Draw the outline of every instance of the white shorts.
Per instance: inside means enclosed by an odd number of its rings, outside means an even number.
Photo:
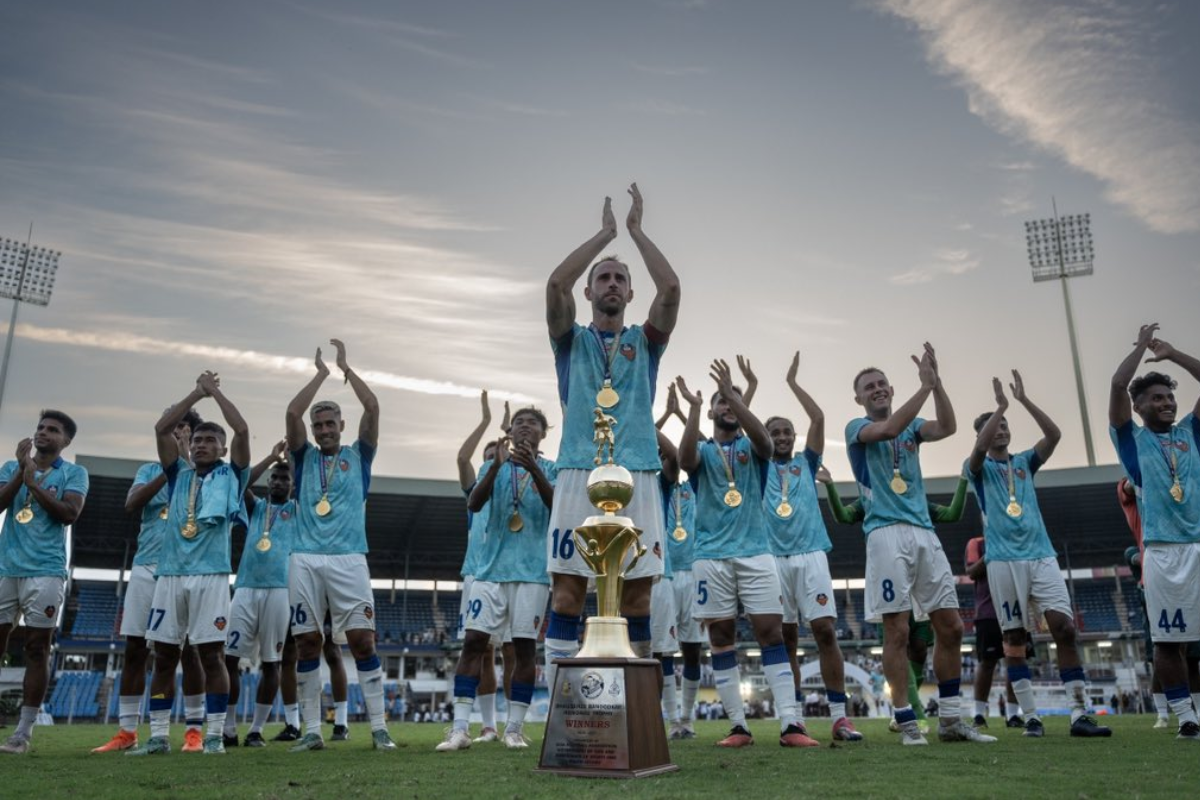
[[[472,585],[468,612],[466,616],[466,630],[484,632],[493,638],[493,646],[507,634],[512,639],[537,639],[544,618],[549,597],[549,586],[545,584],[520,582],[496,583],[477,579]]]
[[[1003,631],[1022,629],[1035,630],[1038,610],[1059,612],[1071,619],[1075,618],[1067,588],[1054,556],[1040,559],[1015,561],[989,561],[987,565],[987,578],[998,620]]]
[[[674,579],[657,581],[652,587],[650,620],[651,624],[651,642],[652,652],[670,655],[674,654],[678,647],[677,630],[676,626],[677,612],[675,606]]]
[[[459,613],[455,638],[460,641],[464,639],[466,629],[465,624],[466,618],[469,608],[471,588],[474,582],[474,576],[463,576]]]
[[[807,623],[819,618],[837,616],[831,576],[826,553],[821,550],[807,553],[785,556],[776,556],[776,560],[783,598],[783,623],[797,624],[802,620]]]
[[[326,613],[330,615],[334,634],[354,630],[374,630],[374,601],[365,554],[349,554],[337,555],[302,553],[292,553],[289,562],[289,596],[293,634],[301,634],[322,631]]]
[[[230,587],[228,574],[209,574],[205,575],[159,576],[156,582],[153,603],[147,618],[148,624],[145,636],[147,640],[181,647],[186,639],[194,645],[226,641],[230,611]]]
[[[1196,590],[1200,582],[1200,542],[1175,544],[1163,543],[1148,543],[1145,547],[1143,559],[1143,575],[1145,587],[1145,597],[1152,642],[1188,642],[1200,639],[1200,591]]]
[[[885,614],[910,612],[916,605],[926,612],[959,608],[954,576],[939,539],[933,531],[906,524],[895,524],[873,530],[867,537],[865,595],[865,615],[868,622],[880,622]]]
[[[226,655],[246,659],[251,661],[276,662],[281,660],[284,643],[288,632],[289,613],[288,592],[287,588],[238,588],[234,593],[231,609],[231,620],[226,645]]]
[[[156,581],[155,577],[156,565],[136,565],[132,567],[129,580],[125,588],[120,633],[123,637],[145,638],[154,596]]]
[[[748,615],[782,614],[783,609],[778,573],[773,555],[763,554],[751,557],[714,560],[696,560],[693,565],[694,579],[693,612],[696,619],[709,620],[736,619],[739,599]]]
[[[591,470],[563,469],[557,475],[549,525],[547,569],[549,573],[576,575],[590,578],[595,574],[579,554],[572,533],[576,525],[582,524],[587,517],[602,514],[587,500],[586,483]],[[626,580],[660,576],[663,572],[663,532],[664,518],[658,477],[655,472],[631,472],[634,479],[634,493],[630,507],[619,513],[630,518],[642,531],[640,542],[646,549],[646,553],[625,576]]]
[[[668,584],[671,588],[674,596],[675,624],[675,636],[678,641],[684,643],[704,643],[706,637],[695,615],[694,602],[696,588],[693,570],[674,571]]]
[[[24,618],[23,624],[31,628],[52,629],[57,627],[65,595],[65,579],[57,576],[37,576],[33,577],[0,577],[0,625],[16,625],[20,616]]]

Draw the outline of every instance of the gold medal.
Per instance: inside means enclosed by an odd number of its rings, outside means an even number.
[[[1019,518],[1023,512],[1022,506],[1016,501],[1015,497],[1010,497],[1010,501],[1006,508],[1006,513],[1013,518]]]
[[[775,510],[778,516],[785,519],[790,517],[793,512],[793,507],[786,501],[782,501]]]
[[[724,502],[727,506],[736,508],[742,504],[742,494],[735,488],[731,488],[724,494]]]
[[[519,511],[514,511],[510,517],[508,523],[509,532],[515,533],[520,532],[524,526],[524,521]]]
[[[256,545],[256,548],[259,552],[264,553],[268,552],[273,545],[267,535],[264,535]]]
[[[314,509],[316,514],[321,517],[328,516],[332,510],[332,506],[326,495],[321,497],[315,505]]]
[[[1177,478],[1169,490],[1171,498],[1177,503],[1182,503],[1184,500],[1184,492],[1182,487]],[[18,521],[26,521],[20,519],[22,518],[18,514]]]
[[[611,408],[618,404],[620,399],[619,394],[612,388],[611,381],[606,380],[596,396],[596,403],[603,408]]]
[[[686,529],[682,526],[677,526],[672,533],[672,538],[677,542],[682,542],[686,540],[688,536]]]
[[[169,515],[168,507],[164,505],[164,507],[159,511],[158,517],[162,520],[167,520]]]
[[[903,494],[907,492],[908,485],[896,470],[890,484],[892,491],[897,494]]]
[[[198,534],[198,526],[194,520],[195,519],[189,519],[182,527],[180,531],[183,538],[190,540],[195,538]]]
[[[34,515],[30,506],[25,506],[18,511],[15,516],[17,521],[22,524],[27,524],[33,519]]]

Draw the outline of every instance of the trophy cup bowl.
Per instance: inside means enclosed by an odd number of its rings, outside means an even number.
[[[606,463],[597,467],[590,473],[586,484],[588,497],[592,505],[608,514],[613,514],[627,507],[632,500],[634,488],[632,475],[627,469],[614,463]]]

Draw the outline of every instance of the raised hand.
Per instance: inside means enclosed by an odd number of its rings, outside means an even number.
[[[322,351],[319,346],[316,350],[315,358],[314,360],[317,373],[323,376],[327,376],[330,372],[322,357]]]
[[[797,382],[798,371],[800,363],[800,354],[798,350],[795,354],[786,376],[786,380],[789,386],[794,386]]]
[[[217,373],[210,371],[206,371],[197,378],[197,386],[205,396],[212,397],[219,389],[219,381]]]
[[[24,438],[18,443],[15,454],[17,463],[23,466],[26,459],[32,450],[33,444],[32,438]]]
[[[483,390],[480,397],[482,414],[482,420],[485,425],[490,424],[492,418],[488,398],[488,394],[487,390]]]
[[[916,355],[910,356],[914,363],[918,365],[919,377],[924,388],[935,388],[938,378],[936,368],[936,363],[933,356],[931,348],[927,342],[925,345],[925,351],[919,359]]]
[[[501,429],[506,435],[511,430],[511,414],[509,401],[505,401],[503,418],[501,424]]]
[[[678,396],[675,384],[673,383],[669,385],[666,409],[667,416],[678,414],[681,410]]]
[[[1023,404],[1027,399],[1023,383],[1023,379],[1018,371],[1014,369],[1012,373],[1014,381],[1009,385],[1014,399]]]
[[[606,196],[602,213],[602,231],[609,235],[609,238],[615,238],[617,234],[617,224],[612,209],[611,197]]]
[[[1148,348],[1154,355],[1146,359],[1146,363],[1149,363],[1172,360],[1176,352],[1173,346],[1164,340],[1158,338],[1154,338],[1148,343]]]
[[[832,484],[833,480],[831,475],[827,468],[822,464],[818,469],[816,475],[816,479],[820,482],[827,485]]]
[[[1158,322],[1140,326],[1138,337],[1133,346],[1141,348],[1149,348],[1152,341],[1156,339],[1155,335],[1159,327]]]
[[[278,441],[272,448],[271,453],[272,460],[278,462],[286,462],[287,444],[286,439]]]
[[[511,451],[511,460],[517,465],[527,470],[531,470],[536,466],[537,460],[536,450],[533,445],[528,442],[522,442]]]
[[[631,233],[641,229],[643,209],[643,198],[637,186],[636,182],[633,182],[627,192],[632,196],[632,204],[626,220],[627,227]]]
[[[731,369],[723,359],[715,359],[710,366],[710,376],[717,385],[718,390],[725,399],[730,399],[735,395],[732,379]]]
[[[1008,404],[1008,400],[1004,393],[1002,382],[995,376],[992,381],[993,388],[997,405],[1000,408],[1007,408]],[[1018,396],[1014,388],[1014,397]]]
[[[741,373],[747,381],[748,386],[757,384],[757,378],[753,371],[748,358],[738,355],[736,358],[739,369]]]
[[[690,406],[697,406],[702,403],[702,399],[699,393],[694,393],[689,390],[684,380],[681,376],[676,378],[675,386],[678,386],[679,393]]]
[[[510,455],[509,444],[511,440],[509,436],[505,435],[498,440],[494,453],[494,460],[498,466],[502,465],[508,460]]]
[[[348,373],[350,369],[346,356],[346,349],[344,343],[338,339],[331,339],[330,342],[336,349],[336,363],[339,369],[343,372],[344,378],[344,382],[348,382],[349,377]]]

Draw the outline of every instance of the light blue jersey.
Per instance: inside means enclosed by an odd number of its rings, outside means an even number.
[[[473,577],[478,567],[478,556],[481,543],[486,531],[488,515],[490,511],[490,501],[477,513],[467,510],[468,537],[464,561],[460,573],[462,577]],[[465,493],[468,497],[471,490],[469,489]]]
[[[290,500],[281,505],[272,504],[265,498],[258,498],[250,514],[245,543],[239,564],[235,588],[251,588],[264,589],[288,587],[288,567],[291,550],[296,534],[296,510],[294,501]],[[256,549],[269,522],[270,549],[264,553]]]
[[[985,527],[987,561],[1014,561],[1033,560],[1055,556],[1039,507],[1033,478],[1043,463],[1033,449],[1011,455],[1013,487],[1016,501],[1021,507],[1020,517],[1012,517],[1006,512],[1010,502],[1008,462],[986,457],[979,473],[970,473],[966,463],[963,469],[972,482]]]
[[[141,509],[141,523],[137,541],[137,547],[133,561],[133,566],[148,566],[157,564],[158,559],[166,529],[167,523],[163,513],[168,508],[168,489],[165,481],[154,497]],[[151,462],[140,466],[131,489],[150,483],[163,473],[162,468],[158,462]]]
[[[486,529],[480,545],[475,580],[495,583],[518,582],[548,584],[546,541],[549,524],[550,510],[543,501],[529,473],[509,460],[502,464],[496,477],[486,519]],[[538,464],[552,486],[556,481],[557,469],[553,462],[539,456]],[[509,526],[514,510],[514,496],[520,498],[516,505],[523,523],[521,530],[513,532]],[[480,470],[478,480],[492,467],[489,460]]]
[[[866,444],[859,441],[859,432],[872,421],[866,417],[853,420],[847,425],[845,435],[852,471],[859,486],[866,516],[862,527],[866,535],[876,528],[894,524],[906,524],[933,530],[919,461],[920,429],[926,420],[916,418],[893,440]],[[891,484],[897,465],[907,490],[901,495],[892,490]]]
[[[343,446],[335,457],[324,456],[310,441],[292,454],[295,467],[297,504],[299,528],[292,552],[337,555],[367,553],[365,506],[371,480],[371,466],[376,449],[361,439],[350,446]],[[327,496],[332,511],[325,516],[319,516],[314,509],[323,496]]]
[[[1200,419],[1189,413],[1166,433],[1158,434],[1131,421],[1119,428],[1109,428],[1121,462],[1131,483],[1136,487],[1142,518],[1143,542],[1186,543],[1200,541]],[[1170,492],[1174,481],[1173,472],[1183,493],[1182,502],[1176,502]]]
[[[750,440],[740,433],[737,438],[723,446],[711,440],[699,444],[700,464],[696,471],[695,488],[697,500],[695,558],[714,560],[751,557],[769,552],[769,543],[762,511],[762,500],[768,462],[761,459],[754,453]],[[737,490],[742,496],[742,503],[734,508],[726,505],[723,499],[730,488],[724,462],[731,463]]]
[[[243,494],[248,484],[250,470],[220,461],[205,475],[198,478],[195,468],[181,458],[166,469],[170,499],[167,526],[158,561],[157,576],[185,575],[229,574],[231,570],[231,532],[234,525],[246,526]],[[195,496],[194,507],[198,533],[193,539],[187,539],[181,533],[187,521],[193,482],[197,479],[199,483]]]
[[[619,395],[619,403],[605,412],[616,418],[614,462],[632,471],[658,471],[661,466],[652,409],[660,359],[666,347],[667,336],[648,325],[625,327],[620,336],[618,350],[612,358],[611,386]],[[605,352],[612,353],[613,334],[600,334],[594,327],[576,324],[561,338],[551,342],[555,357],[559,394],[564,420],[557,465],[561,469],[593,469],[596,452],[593,424],[597,393],[603,385],[606,371]]]
[[[65,539],[65,525],[51,518],[36,500],[31,499],[28,487],[22,484],[8,508],[0,534],[0,577],[67,577],[67,559]],[[84,468],[58,457],[48,470],[38,470],[35,474],[43,489],[60,499],[70,493],[86,497],[89,486],[88,473]],[[19,470],[18,461],[10,460],[0,467],[0,483],[8,483]],[[33,518],[27,523],[19,523],[15,516],[29,503]]]
[[[677,571],[689,571],[693,569],[697,533],[696,524],[696,497],[695,488],[690,482],[668,483],[660,478],[665,516],[664,534],[667,541],[666,554],[664,561],[664,577],[670,578]],[[676,541],[672,531],[681,526],[686,530],[687,536],[682,542]]]
[[[821,456],[808,448],[785,463],[772,461],[768,469],[763,506],[763,513],[767,524],[771,553],[776,556],[787,556],[819,551],[828,552],[833,548],[820,510],[816,488],[815,475],[821,464]],[[787,481],[787,501],[792,510],[788,517],[781,517],[777,510],[784,500],[783,485]]]

